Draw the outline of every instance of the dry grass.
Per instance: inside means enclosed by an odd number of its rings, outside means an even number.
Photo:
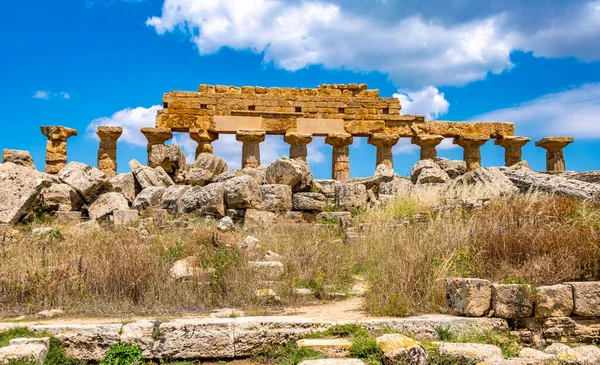
[[[73,314],[101,316],[123,316],[136,315],[171,316],[191,312],[201,312],[220,307],[261,308],[267,304],[267,299],[254,297],[254,289],[270,286],[282,297],[281,305],[295,305],[307,301],[294,293],[295,287],[310,287],[318,299],[327,299],[330,292],[343,292],[352,286],[354,274],[364,274],[371,285],[364,305],[371,314],[399,316],[440,310],[434,300],[434,280],[446,276],[481,277],[496,281],[519,281],[535,284],[553,284],[568,280],[600,279],[600,210],[593,204],[570,199],[531,194],[494,199],[488,207],[468,213],[460,209],[443,213],[431,212],[424,223],[399,224],[444,198],[437,193],[425,194],[421,192],[419,196],[404,196],[386,207],[365,211],[354,219],[365,224],[361,242],[348,246],[342,242],[344,232],[336,226],[298,226],[282,224],[249,232],[215,234],[215,222],[191,217],[193,229],[151,230],[149,237],[142,237],[137,230],[107,226],[103,230],[79,233],[68,227],[58,225],[56,231],[43,237],[31,237],[31,229],[49,222],[39,222],[19,228],[20,234],[0,240],[0,313],[6,316],[34,313],[44,309],[60,307]],[[266,285],[247,268],[246,261],[260,259],[268,249],[284,255],[285,275],[281,281]],[[168,274],[173,261],[191,256],[198,267],[215,269],[214,275],[199,274],[193,281],[173,281]],[[237,246],[248,233],[258,237],[262,246],[258,251],[250,254],[238,250]]]

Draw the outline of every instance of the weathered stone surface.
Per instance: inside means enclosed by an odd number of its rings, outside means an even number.
[[[425,349],[419,342],[400,334],[385,334],[377,338],[377,344],[379,344],[383,352],[383,363],[386,365],[404,365],[408,364],[421,365],[429,365],[428,355]]]
[[[213,180],[214,174],[210,171],[204,168],[192,168],[185,173],[185,184],[193,186],[204,186],[208,184]]]
[[[572,313],[574,304],[572,287],[569,285],[562,285],[558,285],[537,287],[535,310],[535,315],[539,317],[568,317]]]
[[[412,183],[408,178],[404,178],[397,175],[396,174],[391,181],[387,182],[381,182],[379,186],[379,193],[385,195],[390,195],[392,196],[405,194],[410,191],[412,187]]]
[[[350,211],[354,209],[360,209],[366,206],[367,200],[367,195],[366,188],[364,185],[357,183],[348,183],[340,182],[336,184],[335,191],[335,204],[337,208],[346,211]]]
[[[512,182],[516,186],[522,191],[540,191],[561,196],[565,196],[583,199],[596,199],[600,197],[600,185],[581,181],[567,179],[559,175],[550,175],[521,168],[501,168],[501,170]]]
[[[309,360],[305,360],[299,363],[299,365],[366,365],[362,360],[353,358],[334,358],[332,359],[325,359]]]
[[[304,318],[282,317],[271,316],[273,317],[246,317],[236,318],[235,323],[235,353],[236,357],[252,356],[269,344],[272,345],[278,345],[285,344],[307,334],[324,330],[331,326],[331,322],[313,320]]]
[[[50,341],[50,337],[45,337],[41,338],[18,338],[10,340],[8,346],[0,347],[0,364],[24,363],[31,364],[43,364],[48,352]]]
[[[162,195],[161,200],[160,206],[164,209],[166,209],[169,213],[174,215],[178,212],[178,208],[177,203],[182,196],[192,187],[184,185],[172,185],[166,189]]]
[[[260,203],[260,186],[252,176],[244,175],[227,180],[224,184],[226,201],[229,208],[240,209],[254,208]]]
[[[120,193],[113,192],[109,192],[101,195],[90,205],[88,207],[88,211],[90,219],[94,220],[106,217],[107,215],[111,214],[116,210],[128,210],[129,206],[127,201],[124,196]]]
[[[160,205],[162,196],[166,190],[164,187],[147,187],[142,190],[137,196],[132,205],[133,208],[139,211],[147,209],[151,207],[155,207]]]
[[[411,171],[411,182],[414,184],[447,183],[450,179],[447,173],[443,170],[435,163],[431,159],[419,160],[412,168]]]
[[[192,165],[193,167],[202,168],[211,171],[214,175],[218,175],[223,173],[227,171],[228,167],[227,163],[222,159],[212,154],[206,153],[202,153],[197,156],[195,161]]]
[[[573,291],[574,307],[573,314],[585,317],[589,317],[600,316],[600,284],[599,280],[594,282],[570,282],[564,284],[572,286]]]
[[[222,174],[216,175],[213,178],[213,182],[224,182],[233,178],[243,176],[245,175],[241,170],[237,169],[233,170],[231,170],[223,172]]]
[[[532,315],[533,311],[534,299],[533,290],[529,285],[515,284],[494,284],[492,288],[492,309],[494,312],[494,316],[507,319],[528,317]]]
[[[481,362],[497,358],[502,359],[502,351],[497,347],[493,345],[474,343],[454,343],[436,342],[439,346],[439,354],[467,363],[471,361]]]
[[[90,203],[98,196],[103,193],[110,191],[112,188],[110,181],[104,173],[96,168],[79,162],[72,162],[59,171],[58,176],[61,181],[69,185],[79,192],[85,202]]]
[[[588,364],[600,364],[600,348],[596,346],[592,345],[582,346],[574,347],[573,350],[579,355],[585,358]]]
[[[164,187],[166,188],[174,184],[173,180],[169,176],[162,167],[151,168],[147,166],[141,165],[136,159],[129,161],[129,165],[136,180],[142,189],[149,187]]]
[[[575,316],[571,317],[530,318],[520,319],[516,325],[520,328],[524,328],[552,342],[596,343],[600,341],[600,319],[596,317],[580,317]]]
[[[228,216],[226,216],[221,219],[217,225],[217,230],[225,232],[230,231],[234,229],[235,227],[233,220]]]
[[[466,162],[461,160],[450,160],[446,158],[436,157],[433,161],[448,174],[451,179],[453,179],[467,172]]]
[[[194,276],[194,268],[191,263],[192,257],[181,259],[174,262],[169,271],[170,277],[177,280],[182,279],[190,278]]]
[[[292,198],[292,204],[293,210],[303,211],[322,212],[325,207],[325,197],[322,193],[302,192],[300,193],[295,193]]]
[[[58,211],[54,213],[58,223],[80,223],[82,219],[82,213],[79,211]]]
[[[582,365],[589,364],[585,355],[579,353],[570,347],[564,344],[558,343],[553,343],[544,349],[544,352],[548,354],[554,354],[559,363],[576,364],[580,364]]]
[[[129,225],[130,224],[138,220],[139,218],[139,214],[137,210],[117,210],[113,211],[113,221],[115,226]]]
[[[149,147],[148,160],[148,165],[151,167],[162,167],[171,177],[177,181],[181,181],[183,178],[182,173],[186,168],[187,164],[185,155],[179,146],[175,144],[168,145],[162,144],[155,144]]]
[[[121,324],[95,324],[69,325],[67,324],[63,325],[60,324],[56,325],[35,325],[30,328],[36,332],[47,332],[62,342],[67,356],[78,359],[96,361],[102,359],[106,351],[119,342],[119,333],[121,329]]]
[[[288,211],[292,209],[292,190],[289,185],[277,184],[266,184],[260,186],[260,200],[259,209],[264,211],[279,212]]]
[[[518,190],[506,176],[497,168],[480,168],[462,175],[454,180],[453,187],[462,186],[469,186],[477,190],[479,194],[484,194],[487,196],[506,196],[517,192]]]
[[[301,160],[284,158],[280,158],[271,164],[266,171],[266,182],[269,184],[282,184],[289,185],[292,189],[293,192],[305,191],[311,187],[313,182],[313,177],[308,164]]]
[[[143,359],[151,359],[155,357],[154,349],[155,343],[155,336],[159,333],[158,329],[160,324],[158,321],[144,320],[123,324],[120,336],[120,342],[124,344],[137,345],[141,347]]]
[[[33,169],[8,162],[0,165],[0,223],[15,224],[26,214],[30,212],[39,194],[43,188],[50,185],[49,180],[41,173]]]
[[[73,188],[67,184],[52,184],[52,185],[42,190],[39,198],[42,208],[47,211],[70,211],[79,210],[83,204],[83,200],[78,192]]]
[[[33,160],[29,151],[23,150],[18,150],[4,149],[2,152],[2,164],[9,162],[26,167],[30,168],[35,169],[35,165]]]
[[[253,209],[247,209],[245,213],[244,222],[245,227],[253,227],[257,226],[262,227],[271,225],[275,224],[276,214],[272,212],[264,211]]]
[[[203,214],[209,214],[223,216],[225,215],[225,187],[224,183],[215,183],[202,187],[197,186],[185,191],[181,197],[177,200],[178,211],[184,213],[189,213],[195,211],[197,211]]]
[[[526,347],[522,349],[521,349],[519,353],[519,357],[522,358],[536,360],[540,361],[543,363],[548,363],[553,361],[556,359],[555,355],[549,354],[532,348],[528,348]]]
[[[248,167],[241,170],[243,174],[251,176],[256,180],[259,185],[267,184],[266,175],[266,173],[268,166],[263,164],[255,168],[252,168]]]
[[[334,338],[332,339],[301,339],[296,342],[298,348],[305,348],[313,350],[322,354],[328,358],[346,358],[350,355],[349,350],[351,346],[351,342],[349,340],[338,338]]]
[[[142,190],[134,177],[133,173],[132,172],[120,174],[114,176],[109,179],[114,191],[117,192],[122,193],[128,201],[128,202],[133,203],[138,193]]]
[[[489,311],[491,306],[492,292],[492,284],[488,280],[469,278],[445,278],[445,298],[446,304],[452,313],[458,315],[462,315],[474,317],[478,317],[486,315]]]
[[[336,180],[328,179],[321,179],[317,180],[314,180],[315,185],[317,192],[321,193],[327,197],[329,197],[333,198],[335,195],[335,190]]]
[[[165,323],[161,323],[158,329],[158,339],[155,343],[154,348],[154,356],[160,358],[187,359],[224,358],[232,358],[235,356],[234,335],[234,319],[228,318],[208,318],[204,319],[187,319],[175,320]]]
[[[282,262],[270,261],[249,261],[248,266],[263,280],[276,280],[280,278],[284,273],[284,268]]]
[[[600,184],[600,170],[593,170],[595,171],[577,172],[566,172],[560,175],[560,176],[564,177],[568,179],[576,180],[591,183]]]
[[[241,249],[245,251],[252,251],[257,249],[261,247],[261,246],[258,239],[252,236],[247,236],[244,240],[240,246],[240,250]]]

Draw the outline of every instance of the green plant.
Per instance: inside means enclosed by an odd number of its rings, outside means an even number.
[[[34,332],[25,327],[17,327],[6,331],[0,332],[0,347],[8,346],[10,339],[21,338],[33,338],[50,337],[50,343],[47,355],[44,361],[44,365],[73,365],[77,363],[77,361],[66,356],[62,344],[56,339],[47,333],[45,332]],[[19,364],[28,364],[28,362],[13,362],[12,365]]]
[[[499,284],[527,284],[524,278],[523,278],[519,276],[507,276],[506,278],[500,281],[499,280]]]
[[[439,349],[439,345],[427,342],[423,342],[422,344],[427,352],[429,359],[429,364],[432,365],[475,365],[477,361],[467,361],[443,354],[440,354]]]
[[[506,331],[485,330],[473,329],[472,330],[461,332],[452,337],[452,342],[460,342],[483,343],[497,346],[501,349],[504,357],[509,358],[518,356],[518,354],[522,347],[517,337]]]
[[[313,338],[311,339],[320,338],[343,337],[349,337],[354,335],[362,329],[358,325],[350,323],[352,324],[335,325],[331,327],[324,331],[315,332],[308,335],[304,338]]]
[[[354,334],[352,338],[352,344],[349,350],[351,356],[364,360],[366,363],[374,365],[380,365],[383,358],[383,352],[381,348],[378,344],[374,335],[363,329],[358,329]]]
[[[280,365],[295,365],[305,360],[314,359],[320,359],[324,357],[322,354],[311,349],[305,348],[298,348],[295,342],[291,342],[285,345],[271,346],[262,350],[254,357],[254,361],[261,363],[266,363]]]
[[[438,335],[440,341],[451,341],[454,335],[453,334],[449,327],[445,327],[439,325],[434,327],[434,328]]]
[[[168,246],[166,250],[165,257],[167,261],[175,261],[180,259],[183,257],[184,249],[185,251],[184,245],[182,242],[178,242],[173,246]]]
[[[110,349],[106,352],[104,358],[100,361],[100,365],[131,365],[142,364],[142,351],[139,345],[120,344],[116,344]]]

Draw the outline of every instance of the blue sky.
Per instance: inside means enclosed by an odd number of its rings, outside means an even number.
[[[141,126],[151,126],[163,93],[173,90],[196,90],[199,84],[313,87],[323,83],[366,83],[386,97],[399,96],[405,113],[419,113],[438,120],[492,120],[516,122],[516,134],[538,139],[550,135],[574,136],[577,141],[565,149],[568,170],[600,170],[600,1],[511,1],[447,0],[443,1],[343,0],[299,1],[283,0],[37,0],[25,2],[8,1],[3,4],[5,16],[1,23],[0,96],[3,114],[0,148],[30,149],[38,168],[43,169],[46,139],[39,131],[39,125],[65,125],[79,130],[79,136],[68,140],[68,158],[95,165],[98,141],[92,135],[96,125],[123,125],[126,131],[119,142],[118,156],[119,172],[127,171],[130,158],[146,161],[144,138],[137,132]],[[351,149],[352,176],[369,176],[375,169],[375,148],[358,137]],[[315,176],[325,179],[331,175],[331,148],[318,138],[310,145],[309,158]],[[418,159],[418,149],[405,138],[394,148],[395,169],[404,176]],[[223,136],[215,145],[216,152],[236,168],[241,159],[241,145],[231,136]],[[280,137],[272,136],[261,145],[264,163],[288,154],[287,146]],[[482,149],[483,165],[503,165],[503,149],[489,142]],[[524,156],[535,169],[545,169],[544,151],[531,143],[524,148]],[[446,139],[438,155],[459,160],[463,153]],[[183,135],[176,135],[173,142],[180,144],[188,155],[192,155],[196,145]]]

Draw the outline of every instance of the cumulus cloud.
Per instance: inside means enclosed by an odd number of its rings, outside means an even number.
[[[143,127],[154,127],[157,111],[161,109],[163,105],[155,105],[148,108],[142,107],[124,109],[119,111],[108,117],[103,117],[92,120],[86,129],[87,135],[97,139],[96,132],[97,126],[121,126],[123,129],[123,133],[118,141],[127,143],[136,146],[145,147],[147,144],[147,140],[139,130]]]
[[[42,90],[37,90],[32,97],[36,99],[42,99],[47,100],[53,98],[71,99],[70,98],[70,94],[66,92],[53,92]]]
[[[276,66],[293,71],[312,65],[363,71],[377,71],[386,73],[395,84],[401,86],[404,92],[417,90],[426,85],[462,85],[485,78],[488,73],[500,73],[512,67],[510,53],[515,50],[531,51],[535,55],[553,57],[575,56],[587,61],[600,59],[600,0],[571,2],[534,0],[526,2],[482,2],[478,0],[467,0],[423,3],[415,0],[399,2],[384,1],[368,2],[353,0],[302,1],[280,0],[164,0],[161,15],[149,18],[147,24],[155,29],[157,33],[180,32],[188,36],[202,55],[214,53],[224,47],[262,54],[265,62],[273,62]]]
[[[600,114],[600,83],[589,83],[574,88],[555,93],[545,95],[530,101],[508,108],[497,110],[471,118],[473,120],[494,120],[511,121],[515,123],[516,133],[520,135],[539,137],[551,135],[559,135],[572,136],[580,138],[600,138],[600,122],[598,118]]]
[[[402,107],[401,112],[404,114],[424,114],[427,120],[432,120],[437,118],[442,115],[447,113],[449,108],[449,102],[445,99],[445,95],[435,87],[431,86],[427,86],[419,91],[406,93],[399,93],[392,95],[399,99]]]

